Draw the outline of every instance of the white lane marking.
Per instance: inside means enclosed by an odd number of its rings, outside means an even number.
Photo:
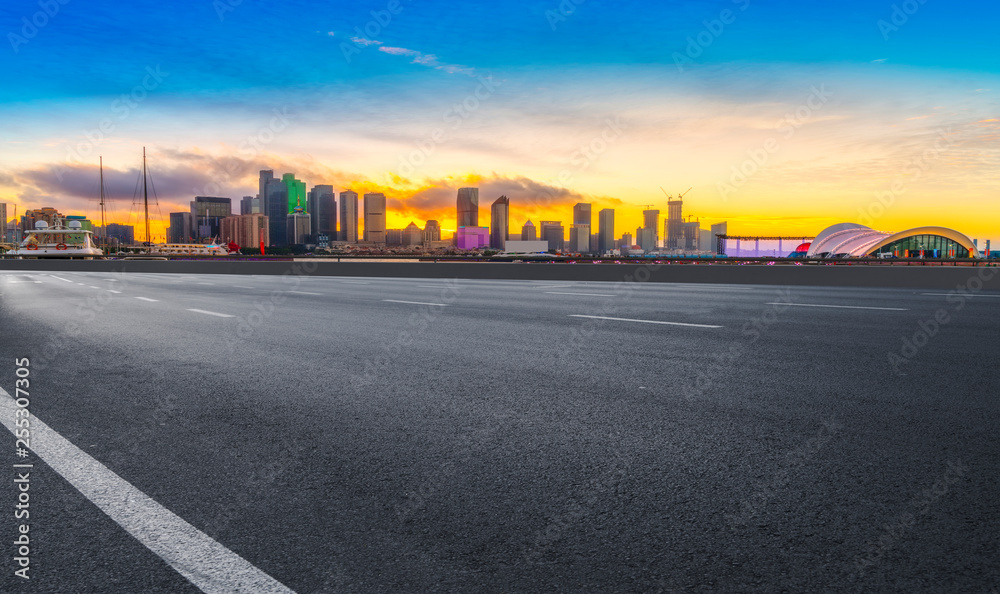
[[[979,297],[996,298],[1000,298],[1000,295],[984,294],[969,294],[956,292],[954,293],[921,293],[921,295],[939,296],[943,296],[960,295],[963,297]]]
[[[89,288],[95,289],[99,289],[99,287],[93,286],[88,285]]]
[[[563,292],[558,292],[546,291],[545,294],[562,295],[592,296],[609,297],[613,297],[616,295],[610,294],[599,294],[585,293]]]
[[[681,326],[707,328],[723,328],[723,326],[715,325],[673,322],[650,320],[631,319],[611,317],[586,315],[571,315],[568,317],[573,317],[616,321],[633,322],[655,324]]]
[[[66,282],[73,283],[74,281],[53,275],[50,274],[49,276],[56,279]]]
[[[449,286],[447,285],[415,285],[416,287],[421,288],[433,288],[438,289],[449,288]]]
[[[360,281],[339,281],[346,284],[371,284],[370,282]]]
[[[214,283],[200,282],[199,282],[195,284],[201,285],[214,286]]]
[[[31,424],[32,451],[43,461],[132,536],[160,557],[194,585],[207,593],[245,592],[290,593],[290,589],[205,534],[139,490],[32,415]],[[0,387],[0,420],[8,430],[15,434],[16,401]]]
[[[84,283],[76,283],[79,285],[83,286],[86,284]]]
[[[539,289],[562,288],[569,288],[569,285],[549,285],[545,286],[536,286],[530,288]]]
[[[107,291],[117,294],[121,294],[121,291],[116,290],[112,290],[110,289]]]
[[[302,291],[290,290],[287,292],[295,294],[308,295],[320,296],[324,295],[322,293],[310,292]]]
[[[446,307],[448,304],[433,303],[406,301],[399,300],[383,299],[384,302],[421,305],[436,306]]]
[[[772,305],[779,305],[805,307],[830,308],[857,309],[895,311],[909,311],[905,308],[877,307],[861,306],[832,305],[818,304],[805,304],[782,302],[771,302],[765,304]]]
[[[238,285],[233,285],[234,288],[251,289],[255,289],[255,287]]]
[[[16,281],[8,281],[9,284],[42,284],[42,281],[18,281],[14,280]],[[82,285],[84,283],[78,283]]]
[[[150,302],[158,302],[158,300],[144,297],[135,297],[136,299],[145,301]]]
[[[187,311],[220,317],[226,318],[235,317],[234,315],[225,314],[198,309],[187,309]]]

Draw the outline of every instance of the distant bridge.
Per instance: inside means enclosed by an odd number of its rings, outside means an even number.
[[[736,251],[739,252],[741,241],[755,241],[755,253],[759,253],[759,243],[761,240],[770,241],[778,241],[778,253],[783,252],[782,243],[786,240],[795,241],[802,243],[813,240],[815,236],[747,236],[737,235],[717,234],[717,248],[716,253],[721,254],[726,254],[726,239],[732,239],[736,241]]]

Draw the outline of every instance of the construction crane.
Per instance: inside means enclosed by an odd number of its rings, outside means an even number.
[[[679,200],[683,198],[686,194],[690,192],[693,187],[688,189],[684,192],[677,195],[676,198],[667,193],[662,187],[660,187],[661,191],[667,196],[668,200]]]

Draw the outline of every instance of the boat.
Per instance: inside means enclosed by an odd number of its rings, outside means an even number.
[[[173,256],[186,256],[190,255],[199,256],[225,256],[230,253],[226,246],[214,244],[154,244],[150,249],[149,253],[152,255]]]
[[[80,221],[74,220],[70,221],[68,225],[63,224],[62,219],[56,219],[55,223],[50,227],[46,221],[37,221],[34,230],[29,231],[17,248],[8,252],[8,255],[31,258],[78,258],[87,259],[102,258],[105,253],[93,242],[93,233],[88,230],[84,230]]]

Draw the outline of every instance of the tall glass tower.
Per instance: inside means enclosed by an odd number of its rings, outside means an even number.
[[[479,195],[478,188],[461,188],[458,190],[457,203],[457,225],[459,228],[464,226],[471,227],[475,227],[479,226],[478,219],[478,213]]]

